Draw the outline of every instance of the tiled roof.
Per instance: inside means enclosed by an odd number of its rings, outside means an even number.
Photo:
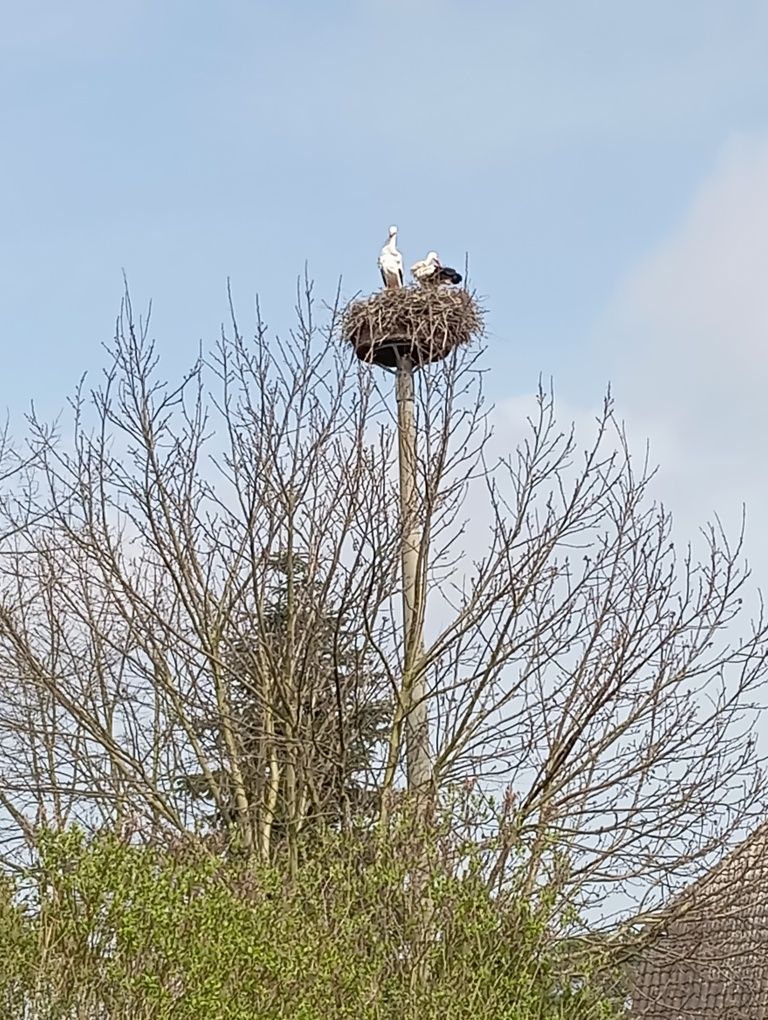
[[[768,1020],[768,824],[764,824],[715,868],[686,891],[677,902],[682,912],[650,946],[635,969],[633,995],[633,1017],[649,1020]]]

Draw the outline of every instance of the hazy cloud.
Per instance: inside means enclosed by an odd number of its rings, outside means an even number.
[[[768,139],[743,137],[728,144],[710,177],[703,184],[682,221],[627,277],[600,325],[598,347],[611,369],[620,406],[626,411],[634,439],[650,436],[661,467],[658,489],[689,525],[717,511],[734,527],[744,502],[748,505],[748,547],[765,580],[768,567],[768,544],[762,525],[768,511],[768,480],[766,476],[768,408]]]

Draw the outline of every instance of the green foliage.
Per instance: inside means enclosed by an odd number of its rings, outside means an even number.
[[[88,840],[78,831],[43,835],[22,911],[6,883],[0,887],[0,927],[4,949],[0,964],[4,1019],[22,1020],[21,1000],[35,1004],[35,1020],[104,1016],[114,1020],[289,1020],[396,1020],[486,1020],[604,1020],[617,1015],[583,978],[577,985],[568,978],[567,960],[549,936],[540,915],[517,902],[500,903],[489,896],[477,868],[464,866],[460,877],[428,862],[407,827],[391,832],[385,841],[329,837],[304,863],[296,880],[289,884],[277,868],[218,859],[191,845],[172,851],[127,845],[108,832]],[[423,937],[426,916],[430,935]]]
[[[0,1015],[9,1018],[22,1015],[25,994],[33,979],[37,947],[34,928],[29,922],[27,915],[18,902],[14,885],[6,876],[0,875]]]

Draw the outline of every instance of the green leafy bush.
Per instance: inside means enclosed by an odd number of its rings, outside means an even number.
[[[110,833],[87,839],[79,831],[43,835],[26,890],[0,885],[0,931],[5,951],[0,962],[0,985],[7,1019],[59,1020],[103,1017],[112,1020],[386,1020],[433,1020],[504,1018],[508,1020],[602,1020],[615,1015],[611,1006],[584,981],[569,981],[567,962],[547,932],[545,922],[522,903],[497,901],[488,894],[478,869],[464,866],[460,877],[424,860],[405,837],[380,841],[331,837],[304,862],[295,881],[288,883],[278,868],[221,860],[192,845],[174,850],[127,845]]]

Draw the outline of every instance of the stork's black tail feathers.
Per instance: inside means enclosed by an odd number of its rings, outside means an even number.
[[[448,267],[440,266],[436,273],[439,284],[440,283],[460,284],[462,280],[462,275],[458,273],[455,269]]]

